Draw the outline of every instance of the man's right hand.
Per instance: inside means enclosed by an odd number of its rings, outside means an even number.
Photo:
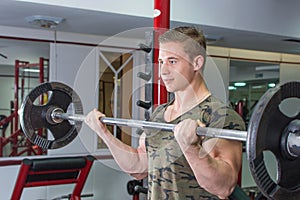
[[[101,117],[105,117],[105,115],[96,109],[92,109],[94,110],[90,111],[86,117],[85,122],[87,125],[101,137],[101,135],[108,131],[106,124],[102,123],[100,120]]]

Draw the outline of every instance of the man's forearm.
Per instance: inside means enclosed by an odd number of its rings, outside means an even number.
[[[119,166],[123,171],[131,175],[136,174],[142,174],[147,173],[147,156],[145,152],[142,152],[138,147],[137,149],[125,144],[118,139],[113,136],[110,132],[106,132],[105,134],[101,134],[101,137],[108,147],[112,155]]]

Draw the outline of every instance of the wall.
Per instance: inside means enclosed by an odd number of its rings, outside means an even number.
[[[300,64],[286,63],[282,63],[280,66],[280,78],[281,82],[296,81],[300,81]],[[283,104],[282,108],[284,113],[292,117],[296,116],[300,111],[299,112],[300,104],[300,100],[295,98],[291,98]],[[300,56],[284,54],[283,56],[283,60],[296,62],[300,62]]]
[[[72,88],[79,96],[83,105],[84,114],[91,110],[97,105],[95,100],[96,96],[95,92],[96,90],[97,81],[96,79],[97,75],[96,52],[94,47],[82,46],[66,44],[50,44],[50,81],[60,82],[66,84]],[[79,134],[71,144],[66,146],[61,149],[50,151],[49,154],[65,154],[84,153],[88,153],[94,149],[93,141],[95,140],[95,136],[83,123],[83,128],[79,131],[83,133],[87,132],[91,134]]]
[[[178,0],[176,1],[171,1],[170,17],[171,21],[178,21],[197,24],[241,30],[293,37],[299,37],[300,30],[298,25],[300,17],[298,10],[300,6],[300,2],[296,0],[279,1],[269,0],[254,0],[250,1],[230,0],[226,1],[214,0],[189,0],[189,4],[184,0]],[[154,0],[129,0],[99,1],[89,0],[82,2],[52,0],[21,0],[24,1],[42,3],[50,5],[57,5],[76,8],[115,13],[144,17],[153,17]],[[287,23],[286,19],[292,19]]]
[[[13,88],[14,82],[14,71],[13,67],[9,66],[3,66],[1,67],[0,76],[0,81],[1,85],[0,90],[0,94],[7,94],[5,95],[0,95],[0,114],[5,114],[3,115],[9,116],[11,112],[9,108],[10,108],[10,101],[13,101],[14,97],[14,92],[13,94],[14,86]]]
[[[230,73],[230,77],[231,77],[230,81],[232,82],[247,81],[253,81],[258,80],[256,81],[267,79],[278,79],[279,77],[279,69],[275,71],[258,71],[253,67],[247,67],[241,68],[243,67],[237,67],[231,66]]]
[[[207,84],[207,86],[212,93],[213,94],[225,103],[227,104],[228,102],[228,89],[227,89],[229,85],[229,64],[228,49],[224,48],[207,47],[208,54],[206,63],[204,71],[204,77]],[[216,56],[217,54],[219,57]]]
[[[280,79],[282,82],[289,81],[299,81],[300,79],[300,56],[298,55],[283,54],[282,57],[282,59],[284,62],[280,64]],[[297,63],[299,64],[294,64],[293,62]]]

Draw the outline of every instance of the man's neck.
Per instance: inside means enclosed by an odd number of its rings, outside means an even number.
[[[191,87],[187,88],[186,90],[182,92],[180,91],[174,93],[175,97],[175,99],[172,105],[173,105],[173,108],[175,111],[183,113],[189,110],[195,106],[199,104],[203,101],[209,96],[210,96],[210,93],[206,86],[204,82],[197,87],[198,88],[194,87],[195,88]]]

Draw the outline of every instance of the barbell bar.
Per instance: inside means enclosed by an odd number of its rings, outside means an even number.
[[[125,126],[133,128],[148,129],[153,129],[160,130],[169,131],[173,132],[176,125],[174,124],[163,123],[147,121],[127,119],[106,117],[101,117],[99,120],[103,123],[110,125]],[[240,141],[246,141],[248,132],[244,131],[229,129],[223,129],[207,127],[197,127],[196,132],[197,136],[202,136]],[[290,131],[287,133],[286,148],[289,156],[296,157],[300,157],[300,121],[295,121],[291,126],[295,127],[295,131]],[[59,123],[63,120],[70,120],[84,122],[86,117],[87,116],[81,115],[71,114],[65,113],[60,109],[54,109],[51,114],[52,121]]]
[[[174,131],[174,129],[176,125],[174,124],[163,123],[147,121],[127,119],[116,118],[106,117],[101,117],[100,120],[102,122],[109,125],[125,126],[133,128],[148,129],[154,129],[168,131]],[[196,132],[197,136],[203,136],[220,138],[234,140],[242,141],[246,141],[247,137],[247,131],[233,130],[213,128],[201,127],[197,127]],[[64,113],[61,111],[54,110],[51,115],[54,121],[61,120],[59,119],[66,120],[70,120],[79,121],[83,122],[85,120],[85,116],[83,115],[74,115],[66,113]]]

